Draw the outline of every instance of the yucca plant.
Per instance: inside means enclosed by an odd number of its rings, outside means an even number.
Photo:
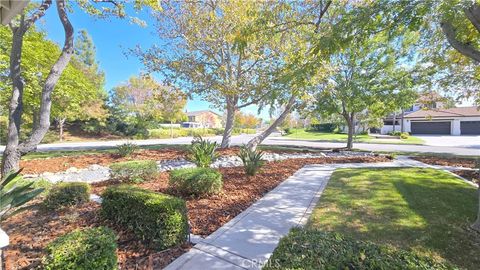
[[[135,143],[127,142],[123,144],[117,146],[116,151],[118,155],[122,157],[126,157],[131,155],[136,152],[139,148]]]
[[[41,188],[36,189],[32,187],[34,185],[34,181],[25,181],[20,174],[21,170],[17,172],[8,174],[0,181],[0,221],[4,220],[9,217],[29,208],[24,206],[24,205],[45,190]]]
[[[260,169],[264,164],[265,162],[266,161],[262,160],[263,156],[263,152],[258,150],[253,150],[249,148],[244,145],[245,146],[242,146],[238,154],[238,156],[242,161],[244,168],[246,174],[250,176],[254,176]]]
[[[198,167],[207,168],[218,158],[218,154],[215,152],[218,146],[216,142],[212,142],[208,140],[204,140],[201,136],[196,136],[193,141],[189,149],[189,153],[187,157],[188,160],[196,164]]]

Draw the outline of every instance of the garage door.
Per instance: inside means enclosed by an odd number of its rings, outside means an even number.
[[[448,134],[446,135],[451,134],[451,122],[411,122],[411,133],[414,134],[444,134],[442,135]]]
[[[461,121],[461,134],[464,135],[480,135],[480,121]]]

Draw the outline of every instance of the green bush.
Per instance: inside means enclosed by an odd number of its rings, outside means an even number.
[[[314,131],[320,132],[333,133],[337,127],[339,125],[332,123],[324,123],[322,124],[311,124],[309,130]]]
[[[284,128],[283,130],[286,135],[292,134],[292,129],[290,128]]]
[[[236,135],[241,134],[256,134],[256,129],[242,128],[234,128],[232,134]],[[223,134],[221,133],[219,134],[217,135],[219,135]]]
[[[59,141],[59,133],[55,131],[51,130],[49,130],[45,135],[42,140],[41,143],[47,144],[49,143],[53,143]]]
[[[387,135],[394,136],[401,136],[402,133],[399,131],[392,131],[387,133],[389,134]]]
[[[386,246],[382,246],[367,242],[359,241],[334,233],[301,229],[292,229],[287,236],[281,239],[279,244],[263,269],[267,270],[272,269],[354,269],[360,270],[375,269],[420,269],[424,270],[457,269],[449,265],[438,263],[431,258],[417,255],[412,252],[397,250]]]
[[[217,171],[213,169],[209,168],[185,168],[170,171],[169,185],[173,188],[184,194],[193,195],[215,194],[221,192],[222,186],[223,184],[222,179],[222,175]]]
[[[238,155],[242,161],[244,168],[246,174],[252,176],[256,174],[260,168],[264,165],[264,161],[262,160],[263,156],[263,152],[262,151],[252,150],[246,147],[247,146],[242,146],[240,150]]]
[[[155,247],[159,249],[165,249],[182,243],[187,239],[188,233],[188,222],[186,204],[184,200],[167,195],[127,185],[119,185],[121,186],[110,187],[103,193],[102,210],[103,215],[110,220],[130,230],[143,240],[147,241]]]
[[[103,270],[111,270],[118,269],[116,251],[117,247],[116,240],[116,236],[111,229],[104,227],[91,228],[80,230],[76,230],[60,237],[49,244],[46,248],[46,255],[43,260],[43,266],[45,270],[90,270],[94,269]]]
[[[400,134],[400,138],[403,139],[408,139],[410,135],[408,132],[404,132]]]
[[[89,184],[81,182],[61,182],[52,186],[49,191],[43,203],[46,208],[52,210],[65,207],[70,207],[82,203],[89,201],[90,192],[90,188]]]
[[[116,148],[116,152],[119,156],[124,157],[130,156],[131,155],[136,152],[139,148],[138,145],[134,144],[135,143],[126,142],[126,143],[119,145]]]
[[[157,163],[152,160],[139,160],[137,161],[132,161],[120,162],[114,163],[110,165],[111,173],[111,178],[122,182],[131,183],[138,183],[155,179],[158,174],[158,170]]]
[[[209,140],[205,140],[199,136],[195,137],[189,149],[189,154],[187,157],[190,161],[194,163],[199,167],[207,168],[218,158],[218,154],[215,152],[217,148],[217,142],[210,142]]]

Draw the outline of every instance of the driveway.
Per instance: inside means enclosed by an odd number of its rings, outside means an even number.
[[[417,137],[425,141],[425,145],[432,146],[460,147],[465,148],[469,148],[480,149],[480,136],[458,136],[436,135],[438,136],[432,135],[414,135]]]

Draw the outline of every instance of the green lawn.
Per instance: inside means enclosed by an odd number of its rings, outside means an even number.
[[[320,141],[339,142],[346,142],[348,138],[347,134],[317,132],[315,131],[307,131],[303,129],[292,129],[292,133],[285,136],[293,139],[316,140]],[[423,144],[424,142],[422,139],[412,136],[406,139],[395,140],[393,139],[377,139],[369,135],[356,135],[354,138],[354,142],[368,143],[401,144]]]
[[[338,232],[363,240],[369,240],[377,243],[390,245],[401,248],[411,249],[419,253],[432,256],[440,261],[445,259],[461,267],[469,269],[477,269],[480,264],[480,235],[470,230],[468,226],[475,220],[478,201],[475,188],[445,172],[433,169],[411,168],[387,169],[346,169],[338,170],[334,173],[307,226],[311,229],[315,229]]]

